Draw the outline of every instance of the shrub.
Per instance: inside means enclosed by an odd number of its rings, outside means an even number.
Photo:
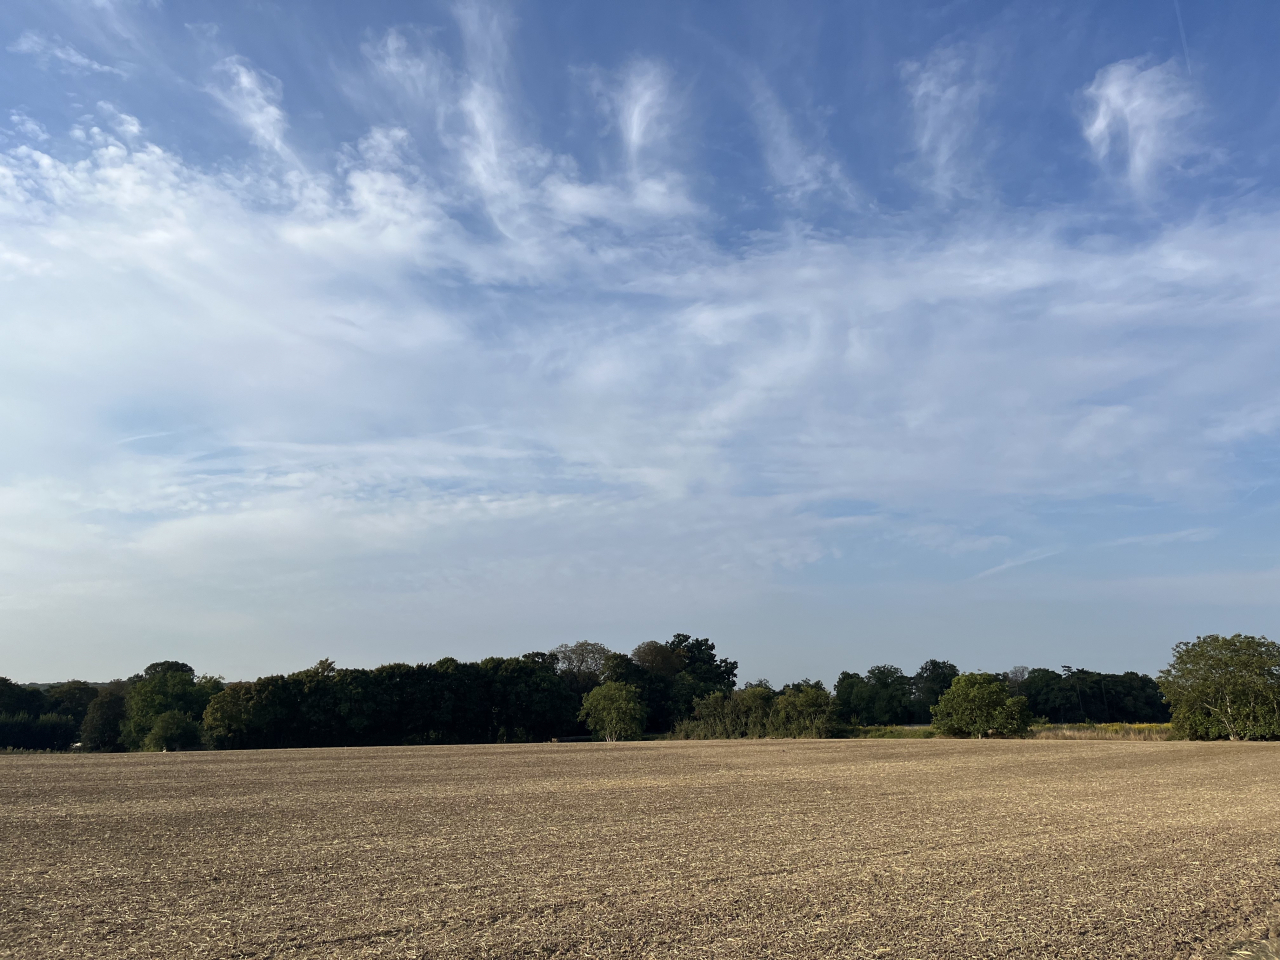
[[[579,717],[593,734],[611,742],[627,739],[637,739],[643,734],[645,717],[647,712],[639,689],[632,685],[611,680],[596,687],[584,696],[583,703]]]
[[[932,709],[934,727],[944,735],[982,738],[988,736],[1020,736],[1028,730],[1031,718],[1025,697],[1008,697],[1008,686],[1001,677],[987,673],[971,673],[958,676]]]
[[[76,739],[77,727],[74,718],[60,714],[46,713],[34,718],[26,713],[0,714],[0,746],[32,750],[67,750]]]
[[[768,723],[768,735],[774,737],[801,738],[825,738],[831,734],[831,718],[832,698],[821,682],[806,681],[786,686],[774,702]]]
[[[165,712],[156,718],[142,744],[143,750],[155,752],[166,751],[170,752],[199,749],[201,745],[201,735],[199,726],[187,714],[175,710]]]

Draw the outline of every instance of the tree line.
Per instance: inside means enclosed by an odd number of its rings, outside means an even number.
[[[1065,667],[962,674],[950,661],[928,660],[912,675],[893,665],[874,665],[865,675],[843,671],[830,691],[821,681],[801,680],[776,689],[764,679],[737,686],[738,663],[718,656],[711,640],[678,633],[668,642],[648,641],[626,655],[589,641],[516,657],[465,662],[448,657],[430,664],[390,664],[371,669],[340,669],[327,659],[296,673],[228,683],[177,661],[158,661],[133,677],[97,686],[75,679],[43,689],[21,686],[0,676],[0,748],[110,751],[220,749],[518,742],[585,737],[613,740],[665,734],[681,738],[814,737],[855,736],[861,728],[930,723],[938,732],[953,736],[1020,735],[1031,722],[1172,722],[1176,734],[1196,739],[1280,739],[1280,646],[1261,637],[1211,635],[1175,646],[1172,664],[1156,678],[1134,672],[1111,674]]]

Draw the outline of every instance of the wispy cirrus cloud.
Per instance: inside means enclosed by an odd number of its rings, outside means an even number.
[[[979,129],[979,111],[987,87],[977,74],[974,51],[962,44],[936,48],[925,60],[906,62],[901,69],[913,107],[915,140],[919,159],[924,171],[923,181],[940,196],[967,195],[972,192],[979,167],[974,141]]]
[[[279,80],[268,73],[256,69],[243,57],[236,55],[221,59],[214,67],[215,81],[207,89],[248,133],[258,145],[273,152],[292,165],[298,165],[298,159],[285,141],[285,134],[288,124],[287,116],[281,106],[283,87]]]
[[[1090,107],[1082,128],[1096,160],[1103,169],[1121,173],[1135,193],[1145,197],[1152,191],[1161,172],[1175,167],[1182,161],[1205,152],[1190,133],[1188,121],[1197,111],[1199,103],[1194,89],[1175,60],[1157,64],[1138,58],[1112,64],[1099,71],[1084,93]]]
[[[11,52],[32,56],[43,66],[56,65],[64,70],[108,74],[125,77],[127,73],[120,68],[99,63],[86,56],[74,47],[56,37],[47,36],[37,31],[28,30],[6,48]]]

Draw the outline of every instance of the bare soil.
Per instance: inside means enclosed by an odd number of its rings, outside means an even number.
[[[0,756],[0,958],[599,957],[1162,958],[1209,956],[1261,935],[1280,917],[1280,744],[1033,741],[854,740],[523,745],[101,756]]]

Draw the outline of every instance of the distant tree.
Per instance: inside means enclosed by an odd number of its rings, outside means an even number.
[[[486,660],[482,663],[491,673],[491,690],[495,726],[491,737],[499,742],[544,741],[567,731],[575,723],[575,707],[580,702],[557,671],[557,658],[552,654],[534,652],[515,658]]]
[[[767,681],[761,680],[728,694],[720,690],[695,701],[691,717],[677,723],[673,732],[677,739],[720,739],[761,738],[769,736],[769,725],[774,703],[778,695]]]
[[[1022,694],[1021,684],[1026,680],[1030,670],[1025,666],[1014,666],[1007,671],[1004,675],[1007,685],[1012,695],[1017,696]]]
[[[1132,671],[1121,674],[1107,674],[1064,666],[1061,673],[1047,668],[1030,669],[1023,678],[1009,687],[1012,693],[1026,696],[1033,715],[1043,717],[1054,723],[1110,722],[1167,722],[1171,717],[1155,679]]]
[[[70,717],[78,729],[86,715],[89,705],[99,694],[99,688],[79,680],[71,680],[50,687],[44,692],[48,711]]]
[[[1172,708],[1172,721],[1177,732],[1192,739],[1260,740],[1280,738],[1280,645],[1261,637],[1237,634],[1232,636],[1208,635],[1175,645],[1173,661],[1159,676],[1159,685]]]
[[[950,662],[933,659],[928,659],[911,679],[911,702],[910,711],[914,722],[927,723],[931,720],[931,709],[959,674],[958,668]]]
[[[80,729],[80,739],[85,749],[102,752],[116,751],[121,748],[122,725],[126,717],[126,700],[123,693],[115,689],[105,689],[90,703]]]
[[[605,658],[605,667],[601,677],[602,683],[616,682],[635,687],[639,692],[645,708],[646,730],[657,732],[665,732],[671,729],[676,719],[673,707],[673,680],[649,670],[639,664],[630,655],[615,653]]]
[[[253,683],[231,683],[211,698],[202,716],[202,736],[205,746],[211,749],[243,749],[259,745],[260,737],[259,724],[254,714]]]
[[[709,692],[716,689],[731,691],[736,683],[738,663],[725,658],[717,658],[715,645],[709,639],[692,637],[686,634],[675,634],[666,646],[683,657],[683,665],[680,672],[684,674],[695,684],[706,687]]]
[[[166,661],[152,664],[130,684],[126,697],[126,719],[122,727],[122,742],[131,749],[144,749],[153,726],[161,715],[172,712],[183,714],[194,723],[203,713],[213,695],[221,691],[224,686],[219,678],[204,676],[197,678],[189,665],[175,661]]]
[[[639,689],[629,684],[610,681],[598,686],[584,697],[580,717],[592,732],[610,742],[626,739],[636,739],[643,733],[646,709]]]
[[[899,667],[885,664],[870,667],[865,678],[858,673],[842,672],[838,678],[834,693],[833,718],[842,723],[868,726],[900,724],[910,720],[912,703],[912,682]]]
[[[682,661],[682,666],[670,680],[671,688],[668,729],[671,723],[687,717],[691,714],[694,702],[717,691],[730,695],[735,688],[738,662],[716,657],[716,647],[709,639],[692,637],[686,634],[676,634],[665,646]]]
[[[572,645],[562,644],[551,651],[558,659],[557,669],[575,695],[580,698],[600,683],[605,669],[606,659],[614,652],[602,644],[590,641],[580,641]]]
[[[941,733],[952,736],[983,737],[991,735],[1004,736],[1019,736],[1027,731],[1031,718],[1025,697],[1011,697],[1003,677],[987,673],[967,673],[956,678],[932,710],[934,727]]]
[[[154,752],[169,752],[200,749],[201,745],[201,732],[199,726],[188,713],[177,710],[169,710],[156,717],[142,743],[142,750]]]
[[[47,711],[44,694],[38,689],[24,687],[5,677],[0,677],[0,714],[16,715],[20,713],[35,717]]]
[[[35,750],[65,750],[75,741],[76,727],[72,718],[58,714],[48,713],[35,717],[25,713],[0,714],[0,747],[11,747]]]
[[[683,650],[657,641],[647,641],[637,646],[631,653],[631,659],[643,668],[656,675],[670,679],[680,673],[686,667],[686,658]]]
[[[768,724],[769,736],[796,738],[823,738],[829,736],[831,731],[832,698],[821,682],[806,680],[786,685],[773,702]]]

